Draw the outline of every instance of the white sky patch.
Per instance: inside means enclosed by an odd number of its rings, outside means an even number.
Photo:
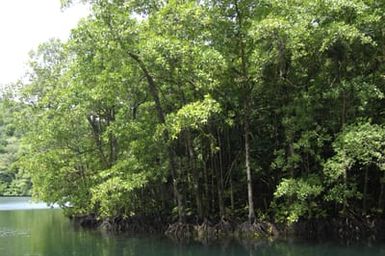
[[[34,49],[40,44],[52,38],[59,38],[63,40],[67,39],[71,29],[75,27],[80,18],[87,16],[89,9],[87,6],[76,4],[64,10],[60,10],[60,0],[0,0],[0,86],[9,83],[15,82],[22,77],[25,71],[29,52]]]

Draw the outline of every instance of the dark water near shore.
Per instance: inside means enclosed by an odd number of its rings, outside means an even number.
[[[43,204],[30,204],[28,198],[0,198],[0,255],[9,256],[61,256],[136,256],[207,256],[211,255],[228,256],[254,255],[267,256],[375,256],[385,255],[385,245],[365,246],[353,246],[349,247],[341,246],[331,243],[314,244],[306,243],[292,243],[286,242],[262,243],[251,249],[235,244],[204,246],[200,244],[178,245],[164,238],[146,237],[112,236],[96,231],[77,228],[71,224],[69,220],[63,216],[60,209],[51,209]]]

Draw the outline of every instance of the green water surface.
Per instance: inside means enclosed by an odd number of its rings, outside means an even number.
[[[176,244],[164,238],[149,237],[115,236],[109,235],[93,230],[82,229],[73,225],[68,219],[64,217],[60,209],[51,209],[38,204],[30,204],[28,198],[0,198],[0,256],[46,256],[69,256],[73,255],[92,256],[114,256],[118,255],[125,256],[211,256],[217,255],[222,256],[258,255],[265,256],[277,256],[281,255],[292,256],[385,256],[385,246],[380,245],[370,246],[353,246],[349,247],[341,246],[331,243],[316,244],[304,243],[277,242],[271,243],[266,242],[255,245],[253,249],[237,244],[226,244],[206,246],[199,244]]]

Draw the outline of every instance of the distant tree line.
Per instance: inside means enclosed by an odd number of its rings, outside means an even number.
[[[18,131],[16,118],[13,114],[19,112],[21,105],[15,102],[6,94],[6,90],[4,88],[4,93],[0,99],[0,196],[22,196],[31,195],[31,189],[32,185],[30,176],[28,172],[17,167],[17,161],[23,153],[23,148],[20,144],[20,139],[22,135]]]

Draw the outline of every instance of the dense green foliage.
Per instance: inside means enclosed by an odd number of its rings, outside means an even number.
[[[31,171],[34,195],[48,202],[71,206],[66,209],[73,214],[95,213],[101,216],[125,216],[161,214],[181,220],[237,218],[252,221],[260,218],[289,223],[304,219],[367,214],[380,217],[384,215],[385,185],[385,113],[383,109],[385,88],[385,5],[376,0],[261,0],[181,1],[97,0],[92,2],[92,14],[76,27],[67,43],[53,40],[42,45],[31,57],[30,82],[25,84],[22,92],[25,105],[20,114],[25,122],[22,129],[28,150],[19,162],[20,168]],[[67,6],[71,1],[61,1]]]
[[[16,128],[17,122],[15,114],[19,111],[20,105],[9,99],[9,98],[5,93],[0,101],[0,195],[8,196],[31,195],[31,181],[29,173],[26,171],[17,167],[16,162],[23,153],[24,150],[20,144],[20,140],[21,134],[19,134]]]

